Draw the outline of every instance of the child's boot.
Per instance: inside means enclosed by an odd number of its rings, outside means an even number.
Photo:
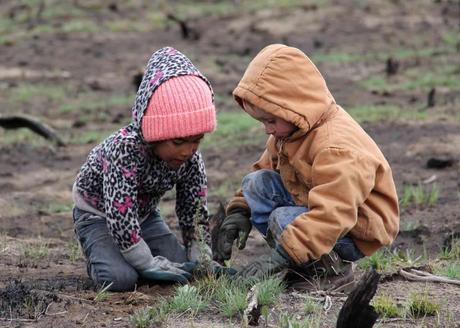
[[[318,260],[292,270],[286,277],[289,286],[295,289],[306,291],[325,290],[329,291],[349,293],[354,287],[354,278],[352,262],[342,260],[335,251],[331,251],[330,253],[323,256]]]

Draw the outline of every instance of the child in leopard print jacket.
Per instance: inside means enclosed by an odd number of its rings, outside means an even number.
[[[153,281],[160,280],[186,282],[204,247],[198,247],[196,223],[201,226],[209,245],[208,213],[206,205],[206,190],[207,181],[203,159],[197,149],[204,134],[214,131],[216,124],[215,108],[212,89],[208,81],[184,55],[172,48],[167,47],[159,50],[152,55],[147,65],[132,111],[132,123],[114,133],[92,150],[77,177],[73,188],[74,210],[73,215],[76,234],[86,257],[88,274],[97,285],[110,285],[110,291],[125,291],[134,289],[139,277]],[[183,238],[183,246],[160,217],[158,206],[161,196],[176,186],[176,211]]]

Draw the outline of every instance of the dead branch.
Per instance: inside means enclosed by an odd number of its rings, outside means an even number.
[[[375,294],[376,292],[380,276],[374,269],[365,274],[355,288],[350,294],[348,298],[339,313],[336,328],[350,328],[354,327],[365,328],[369,328],[374,325],[378,317],[378,315],[374,309],[369,303]]]
[[[404,269],[400,269],[399,274],[405,278],[412,281],[434,282],[445,283],[460,285],[460,280],[452,279],[431,274],[431,273],[426,272],[414,269],[409,269],[409,271],[405,271]]]
[[[45,138],[54,142],[59,146],[65,146],[65,144],[52,128],[34,118],[30,116],[24,115],[17,115],[13,116],[0,116],[0,127],[5,129],[9,129],[28,128],[33,132]]]
[[[245,310],[243,315],[243,319],[246,323],[246,327],[248,324],[252,326],[257,326],[261,313],[261,309],[259,305],[257,300],[258,296],[258,290],[257,285],[254,285],[249,291],[247,296],[248,304],[247,308]]]

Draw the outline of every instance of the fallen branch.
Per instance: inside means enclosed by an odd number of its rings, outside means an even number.
[[[426,272],[414,269],[410,269],[409,268],[410,272],[400,269],[399,274],[405,278],[412,281],[434,282],[445,283],[460,285],[460,280],[452,279],[431,274],[431,273]]]
[[[256,283],[249,291],[247,296],[248,304],[248,305],[243,314],[243,320],[245,321],[246,325],[257,326],[261,314],[261,310],[257,300],[258,298],[258,290],[257,285]]]
[[[52,128],[34,118],[30,116],[24,115],[17,115],[13,116],[0,116],[0,127],[6,129],[10,129],[27,128],[46,139],[50,140],[54,142],[59,146],[65,146],[65,144]]]

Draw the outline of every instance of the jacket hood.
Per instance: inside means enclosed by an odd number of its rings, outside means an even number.
[[[186,56],[177,50],[171,47],[164,47],[152,54],[146,66],[142,80],[137,93],[134,105],[132,109],[132,122],[131,124],[144,141],[141,129],[142,120],[144,113],[148,106],[149,101],[152,95],[159,86],[166,81],[171,78],[183,75],[194,75],[203,79],[208,85],[211,91],[213,99],[214,99],[212,88],[209,82],[199,71]]]
[[[316,125],[335,102],[329,90],[323,77],[311,60],[299,49],[280,44],[273,44],[262,49],[249,65],[243,77],[233,92],[234,97],[241,107],[243,98],[263,110],[294,124],[306,133]]]

